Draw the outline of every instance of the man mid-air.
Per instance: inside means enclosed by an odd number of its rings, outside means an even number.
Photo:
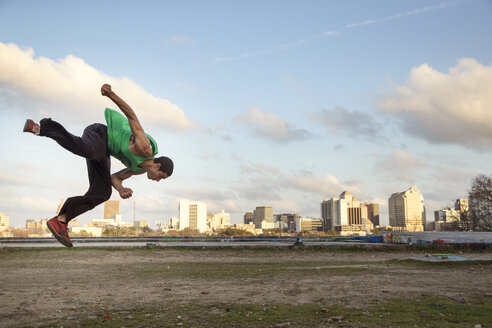
[[[133,192],[130,188],[125,188],[122,184],[123,180],[127,179],[134,175],[139,175],[146,172],[149,179],[159,181],[172,175],[174,166],[172,160],[167,157],[155,157],[158,151],[157,143],[151,136],[145,133],[135,113],[130,106],[112,91],[110,85],[104,84],[101,89],[101,94],[108,97],[118,106],[125,116],[109,108],[105,108],[105,118],[107,125],[95,123],[86,127],[81,137],[74,136],[70,133],[60,124],[48,118],[42,119],[39,124],[28,118],[23,131],[50,138],[54,140],[64,148],[75,154],[86,158],[89,181],[89,190],[82,196],[69,197],[65,202],[58,215],[47,222],[47,226],[59,242],[68,247],[73,246],[68,233],[67,225],[70,220],[92,209],[110,198],[113,186],[123,199],[131,197]],[[110,155],[121,161],[127,168],[112,174],[110,173]]]

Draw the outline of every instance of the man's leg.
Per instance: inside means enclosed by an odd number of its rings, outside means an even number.
[[[111,194],[110,161],[107,146],[107,126],[96,123],[88,126],[84,131],[82,137],[78,137],[70,133],[59,123],[47,118],[40,121],[39,135],[48,137],[54,140],[64,148],[75,154],[86,158],[90,185],[88,192],[84,196],[70,197],[65,203],[70,204],[75,202],[76,206],[64,206],[59,220],[68,222],[71,219],[95,207],[93,198],[99,199],[108,193]]]
[[[86,158],[90,185],[88,191],[82,196],[71,197],[66,200],[58,216],[51,219],[47,222],[48,227],[58,241],[68,247],[72,246],[68,233],[67,225],[70,220],[92,209],[109,198],[112,190],[110,168],[110,159],[107,147],[107,129],[105,125],[99,124],[92,124],[85,129],[82,137],[78,137],[71,134],[60,124],[50,119],[43,119],[40,123],[40,128],[39,135],[48,137],[54,140],[64,148],[75,154]]]
[[[92,209],[110,198],[112,191],[110,168],[110,158],[108,157],[105,161],[87,160],[87,164],[89,180],[90,185],[88,191],[82,196],[77,196],[68,198],[61,209],[59,214],[60,220],[66,219],[67,224],[72,219]]]
[[[107,143],[107,137],[106,126],[98,123],[90,125],[84,130],[82,137],[76,136],[70,133],[59,123],[48,118],[40,120],[40,128],[39,135],[48,137],[54,140],[64,148],[75,154],[83,157],[87,159],[100,160],[108,156]]]
[[[87,160],[88,173],[90,186],[87,192],[82,196],[71,197],[66,200],[58,216],[51,219],[47,222],[48,228],[59,242],[68,247],[72,247],[71,241],[68,235],[68,222],[79,215],[92,209],[110,198],[112,190],[110,170],[110,159],[109,156],[104,160]]]

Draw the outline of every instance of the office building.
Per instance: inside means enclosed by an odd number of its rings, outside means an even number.
[[[254,223],[254,213],[252,212],[246,212],[244,216],[243,222],[244,224],[248,224],[252,222]]]
[[[104,202],[104,219],[112,219],[113,217],[114,216],[120,214],[120,201],[118,200],[106,200],[108,201]]]
[[[1,212],[0,213],[0,232],[1,232],[9,230],[10,226],[10,216],[8,216],[5,214]]]
[[[47,228],[46,224],[48,220],[49,219],[30,219],[26,220],[26,229],[33,230],[42,230],[46,228]]]
[[[261,228],[262,226],[262,221],[273,222],[273,211],[272,207],[268,206],[259,206],[261,207],[256,207],[256,208],[253,213],[255,227],[257,228]]]
[[[135,222],[134,220],[133,226],[138,229],[147,228],[149,228],[148,222],[145,220],[136,220]]]
[[[323,201],[320,205],[321,205],[321,219],[323,220],[324,226],[326,231],[331,230],[333,230],[333,215],[336,213],[333,213],[333,208],[334,202],[339,199],[333,198],[329,200],[328,199]]]
[[[463,213],[467,213],[469,209],[469,204],[468,199],[457,199],[455,202],[455,210],[457,210],[460,214]]]
[[[240,224],[236,224],[234,225],[235,229],[242,230],[244,230],[251,233],[255,235],[262,233],[262,230],[256,228],[253,222],[251,222],[247,224],[244,223]]]
[[[222,229],[231,226],[230,221],[230,213],[226,213],[223,209],[221,212],[207,215],[207,226],[208,230]]]
[[[357,198],[352,196],[348,191],[345,191],[340,194],[339,198],[333,198],[325,200],[321,203],[321,220],[322,218],[326,230],[340,230],[340,226],[355,226],[360,227],[356,229],[358,232],[363,225],[363,221],[360,202]]]
[[[296,232],[309,231],[323,231],[323,220],[321,219],[305,218],[296,218],[295,223],[296,221]]]
[[[198,231],[202,233],[206,232],[207,228],[207,207],[205,203],[199,202],[193,202],[186,200],[181,200],[179,204],[179,230],[189,229]]]
[[[379,226],[380,224],[379,209],[379,205],[380,204],[367,202],[363,204],[367,210],[367,214],[366,218],[371,222],[373,226]]]
[[[406,231],[423,231],[426,224],[426,218],[424,200],[423,196],[416,186],[412,185],[408,190],[392,194],[388,200],[389,210],[389,223],[394,229]]]
[[[276,225],[277,222],[263,220],[262,222],[261,220],[261,229],[264,230],[276,229],[278,225]]]
[[[296,229],[296,219],[302,217],[298,214],[293,214],[287,213],[285,214],[276,214],[275,217],[275,221],[278,222],[282,222],[281,226],[286,228],[283,229],[293,231],[297,230]]]
[[[86,226],[84,227],[72,227],[70,228],[70,232],[75,234],[82,235],[86,235],[90,237],[101,237],[103,232],[103,228],[101,227],[90,226]]]
[[[176,217],[171,217],[168,221],[168,228],[171,230],[178,230],[179,228],[179,219]]]
[[[434,211],[434,219],[435,221],[446,222],[454,222],[458,221],[460,217],[460,213],[458,210],[454,209],[440,209],[442,210],[438,210]]]

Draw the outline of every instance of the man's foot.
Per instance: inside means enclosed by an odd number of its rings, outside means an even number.
[[[47,224],[48,228],[53,234],[56,239],[65,246],[68,247],[73,247],[72,243],[69,236],[68,235],[67,226],[68,225],[58,220],[58,216],[53,218],[47,221]]]
[[[34,134],[39,135],[40,129],[40,125],[32,120],[31,119],[27,119],[24,126],[23,132],[29,132]]]

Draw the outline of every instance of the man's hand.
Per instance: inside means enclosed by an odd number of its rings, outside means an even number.
[[[122,188],[119,192],[121,198],[126,199],[131,197],[133,192],[132,189],[128,188]]]
[[[125,188],[122,184],[123,180],[127,179],[134,175],[137,175],[145,173],[145,170],[143,170],[138,172],[134,172],[127,168],[125,168],[111,175],[111,181],[112,185],[119,193],[121,197],[121,198],[126,199],[132,197],[133,191],[129,188]]]
[[[112,92],[111,87],[112,86],[108,84],[104,84],[101,88],[101,94],[104,96],[109,96]]]

